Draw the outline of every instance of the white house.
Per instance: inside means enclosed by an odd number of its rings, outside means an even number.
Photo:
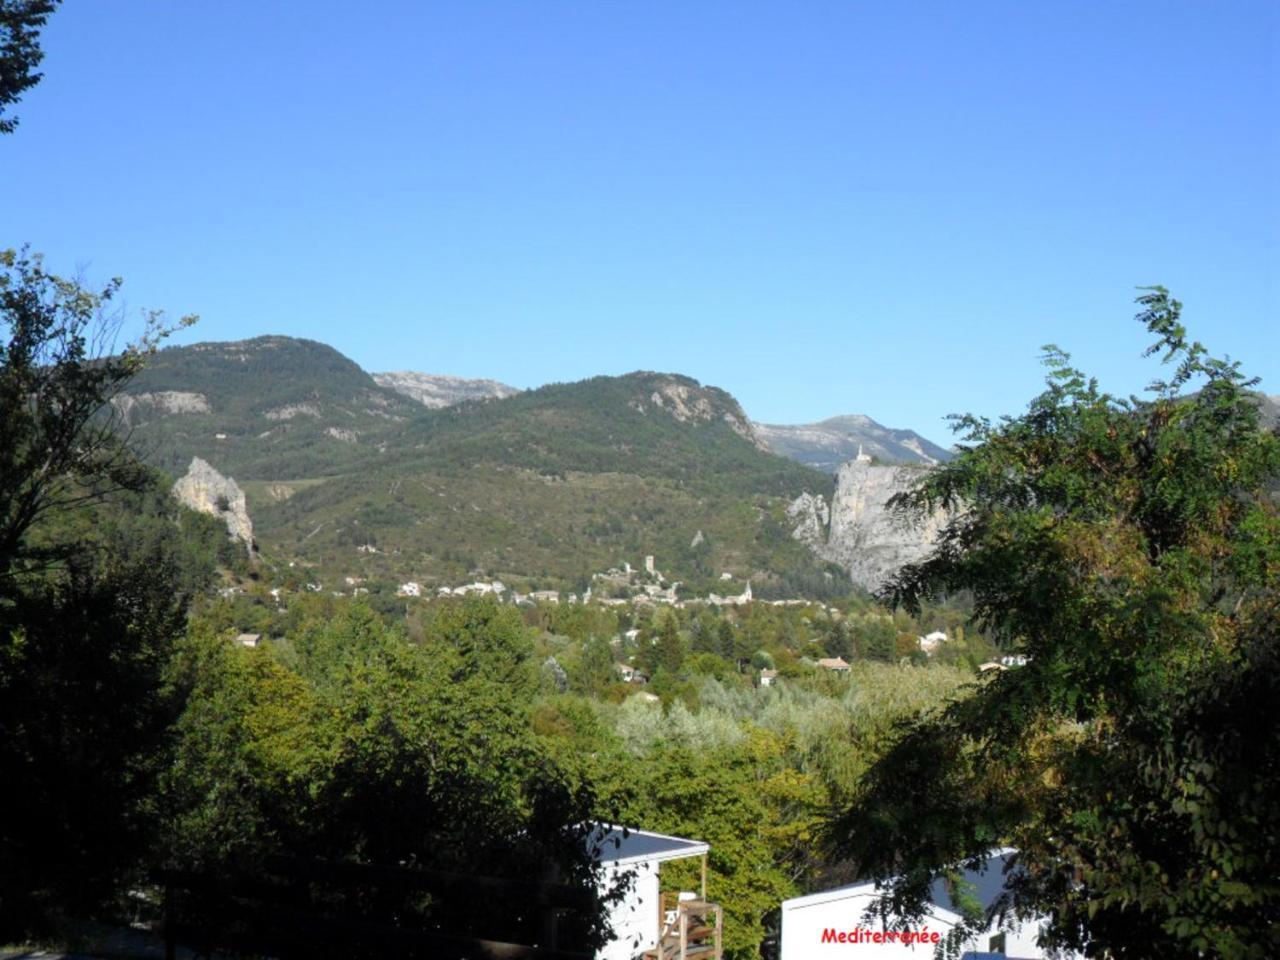
[[[413,580],[405,583],[401,584],[397,592],[397,596],[408,597],[420,597],[422,592],[421,585]]]
[[[601,823],[588,840],[599,862],[604,866],[603,889],[607,891],[629,872],[633,878],[626,896],[610,908],[608,921],[615,938],[596,954],[596,960],[632,960],[663,943],[672,956],[670,948],[679,941],[678,931],[683,918],[688,930],[688,916],[697,915],[699,929],[715,931],[712,941],[705,947],[689,943],[687,956],[720,957],[720,907],[705,901],[706,861],[710,846],[705,842]],[[662,863],[689,858],[702,858],[700,891],[668,891],[664,902],[660,884],[660,867]]]
[[[753,602],[753,593],[750,581],[748,581],[743,592],[736,596],[722,596],[718,595],[713,592],[708,594],[707,602],[714,605],[729,606],[745,605]]]
[[[866,914],[880,894],[874,882],[863,882],[784,901],[781,908],[780,960],[805,960],[812,957],[907,960],[926,960],[933,957],[936,948],[963,920],[945,884],[940,880],[934,882],[923,922],[906,930],[894,930],[894,923],[884,924]],[[991,917],[986,931],[962,944],[961,960],[1007,957],[1011,960],[1047,960],[1052,956],[1070,960],[1070,955],[1051,954],[1035,944],[1043,921],[1032,919],[1020,922],[1009,916],[1002,925],[997,917]],[[976,899],[989,914],[1003,892],[1013,850],[1007,849],[992,854],[981,871],[964,870],[962,885],[967,895]]]
[[[942,631],[934,631],[926,635],[919,637],[919,649],[926,654],[932,654],[938,650],[943,643],[947,642],[948,638],[946,633]]]

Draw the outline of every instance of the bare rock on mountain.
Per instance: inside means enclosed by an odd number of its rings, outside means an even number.
[[[254,544],[252,524],[248,515],[245,494],[233,479],[222,475],[206,461],[197,457],[192,459],[187,474],[176,482],[172,490],[173,495],[188,508],[223,519],[227,526],[229,535],[243,542],[252,555]]]
[[[658,385],[648,398],[653,405],[667,413],[679,422],[709,422],[717,416],[718,403],[714,401],[708,389],[697,385],[669,379]],[[764,452],[769,452],[769,447],[757,436],[752,424],[735,400],[730,399],[734,408],[720,412],[721,419],[737,434]]]
[[[471,379],[442,375],[434,375],[410,371],[400,371],[371,374],[377,385],[393,390],[418,402],[431,409],[439,409],[470,400],[500,399],[520,393],[518,389],[491,379]]]
[[[823,498],[804,494],[792,503],[788,512],[794,524],[793,535],[812,549],[816,555],[847,570],[853,583],[874,591],[903,565],[922,559],[932,547],[950,517],[940,511],[917,525],[906,521],[887,507],[888,501],[895,495],[911,488],[922,476],[920,467],[874,465],[864,456],[843,464],[837,474],[836,489],[829,508]]]
[[[1261,417],[1263,424],[1273,428],[1280,428],[1280,395],[1265,396],[1261,394]]]
[[[816,550],[826,546],[830,516],[828,504],[824,498],[804,492],[788,506],[787,515],[794,525],[792,536]]]
[[[132,394],[121,394],[111,399],[111,404],[119,413],[126,424],[131,425],[159,416],[173,414],[202,414],[212,412],[207,397],[201,393],[181,391],[155,391]]]

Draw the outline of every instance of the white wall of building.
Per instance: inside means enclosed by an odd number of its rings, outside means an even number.
[[[611,867],[606,872],[606,883],[611,886],[621,872],[634,871],[636,879],[626,897],[610,909],[608,920],[616,938],[597,954],[597,960],[630,960],[635,955],[656,946],[659,933],[659,880],[657,863],[646,863],[625,867]]]
[[[916,942],[906,943],[891,937],[878,921],[865,919],[866,912],[878,895],[873,884],[867,882],[782,902],[781,915],[781,960],[810,960],[816,958],[863,960],[920,960],[933,957],[936,947],[932,934],[944,939],[961,921],[956,914],[936,905],[919,925],[910,929]],[[1005,954],[1011,958],[1043,959],[1048,955],[1035,943],[1040,923],[1028,921],[1005,932]],[[990,950],[991,938],[1002,932],[993,925],[986,933],[965,943],[962,950],[985,951]],[[881,935],[881,943],[874,942],[876,933]],[[845,941],[838,939],[843,932]]]

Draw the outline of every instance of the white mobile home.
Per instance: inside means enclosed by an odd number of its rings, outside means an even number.
[[[721,960],[722,914],[720,906],[706,901],[706,861],[710,845],[700,841],[629,828],[601,824],[590,841],[600,863],[604,866],[603,888],[609,890],[620,876],[630,873],[634,879],[626,896],[611,908],[608,920],[616,938],[597,954],[597,960],[633,960],[646,957],[669,960]],[[702,861],[700,890],[696,891],[663,890],[659,868],[665,862],[696,857]]]
[[[781,960],[801,960],[823,957],[859,960],[925,960],[934,956],[935,949],[961,922],[960,913],[944,883],[935,881],[924,920],[905,932],[867,917],[867,912],[881,892],[873,882],[859,883],[784,901],[781,910]],[[1041,923],[1033,919],[1019,923],[1011,918],[1003,929],[994,917],[986,931],[965,943],[960,957],[970,960],[1006,957],[1010,960],[1047,960],[1051,955],[1035,944]],[[964,870],[963,887],[988,912],[1004,890],[1006,870],[1013,850],[1001,850],[992,856],[981,871]]]

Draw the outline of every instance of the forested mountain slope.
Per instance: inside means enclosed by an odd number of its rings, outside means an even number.
[[[164,350],[115,404],[137,447],[151,462],[179,476],[196,455],[243,486],[263,555],[298,561],[317,578],[345,576],[457,581],[476,573],[570,584],[619,562],[654,553],[669,576],[708,587],[725,571],[779,592],[833,588],[840,581],[793,538],[785,506],[802,492],[831,495],[832,478],[766,451],[734,397],[684,376],[644,372],[565,384],[433,410],[378,384],[354,363],[323,344],[278,337]]]
[[[193,455],[203,457],[223,472],[247,479],[278,479],[339,474],[377,458],[388,449],[400,425],[423,412],[420,405],[394,391],[379,386],[363,369],[331,347],[312,341],[279,336],[265,336],[249,340],[169,348],[157,354],[114,405],[131,432],[134,446],[156,465],[175,473],[184,472]]]

